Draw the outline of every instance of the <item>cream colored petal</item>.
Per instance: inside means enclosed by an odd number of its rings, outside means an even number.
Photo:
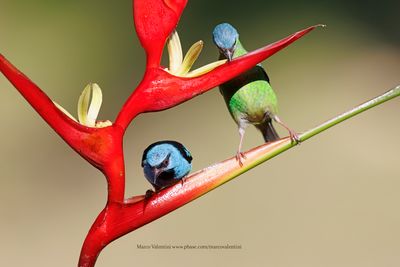
[[[169,70],[171,73],[175,73],[178,69],[182,63],[183,56],[181,44],[179,36],[176,30],[175,29],[167,41],[167,45],[169,57]]]
[[[91,99],[90,104],[87,115],[87,126],[93,127],[96,125],[96,121],[102,104],[102,92],[100,88],[97,83],[92,83],[91,86]]]
[[[70,118],[76,122],[78,122],[71,114],[60,105],[54,101],[53,100],[53,104],[61,111]]]
[[[196,77],[204,74],[209,72],[218,67],[226,63],[228,61],[226,60],[218,60],[220,61],[213,62],[197,69],[190,72],[185,75],[185,77]]]
[[[79,99],[78,104],[78,119],[81,124],[91,127],[95,127],[96,121],[102,102],[102,93],[100,87],[95,83],[89,83],[84,89]]]
[[[198,58],[203,48],[203,41],[200,40],[191,46],[191,47],[188,51],[180,67],[177,71],[176,74],[179,76],[183,76],[188,73],[195,62]]]
[[[78,102],[78,111],[77,109],[78,115],[78,119],[81,124],[86,125],[87,125],[87,115],[89,107],[91,91],[91,88],[92,84],[90,83],[85,87],[80,96]]]
[[[104,121],[100,121],[96,122],[96,123],[95,127],[98,128],[102,128],[107,127],[112,125],[112,122],[108,120]]]

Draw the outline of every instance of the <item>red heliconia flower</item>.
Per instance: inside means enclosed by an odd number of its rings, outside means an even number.
[[[123,149],[123,135],[130,123],[138,114],[168,109],[207,91],[231,79],[249,69],[303,36],[319,25],[313,26],[295,33],[281,40],[240,57],[230,62],[214,62],[200,70],[189,72],[192,62],[183,62],[179,56],[169,69],[165,69],[160,66],[161,56],[168,39],[176,38],[175,29],[188,0],[133,0],[134,21],[139,40],[146,51],[147,59],[146,72],[141,82],[126,102],[113,123],[107,121],[103,123],[96,121],[97,113],[101,99],[95,107],[95,112],[90,112],[89,99],[90,90],[95,90],[99,100],[97,84],[89,87],[81,98],[82,112],[78,121],[46,96],[44,92],[17,69],[0,54],[0,70],[47,123],[78,153],[90,163],[104,173],[108,183],[108,200],[105,208],[98,216],[87,236],[83,245],[79,262],[80,267],[93,267],[102,249],[115,239],[140,227],[180,207],[214,188],[223,182],[229,172],[241,173],[240,168],[233,159],[191,175],[183,185],[177,185],[158,192],[149,199],[144,200],[142,196],[125,199],[125,175]],[[196,60],[203,43],[198,42],[188,54]],[[173,69],[176,62],[183,64],[184,71],[180,72]],[[261,153],[266,151],[258,148],[257,152],[250,152],[246,154],[248,158],[255,157],[256,153]],[[266,149],[289,140],[283,139],[269,145]],[[95,114],[87,119],[88,114]]]

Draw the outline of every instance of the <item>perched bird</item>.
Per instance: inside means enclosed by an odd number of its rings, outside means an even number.
[[[259,64],[247,71],[220,86],[220,91],[224,98],[230,113],[239,128],[240,141],[236,157],[240,165],[242,165],[241,159],[245,157],[241,152],[242,143],[246,127],[251,124],[260,130],[263,135],[265,142],[268,142],[280,139],[272,124],[272,120],[278,123],[288,130],[291,138],[295,143],[299,141],[297,134],[286,126],[277,115],[277,98],[270,84],[269,78],[263,67]],[[227,23],[223,23],[216,26],[213,31],[213,41],[218,48],[220,53],[220,59],[227,59],[230,61],[238,57],[246,54],[247,52],[240,42],[237,30],[231,25]]]
[[[191,166],[192,157],[189,151],[181,144],[175,141],[160,141],[150,145],[144,151],[141,164],[146,178],[153,186],[156,192],[174,184],[181,180],[190,172],[192,165]]]

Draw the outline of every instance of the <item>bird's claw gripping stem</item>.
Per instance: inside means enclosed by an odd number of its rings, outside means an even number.
[[[292,142],[292,143],[296,144],[296,145],[301,143],[301,141],[299,135],[295,132],[291,130],[289,130],[289,135]]]
[[[238,162],[238,165],[239,163],[240,167],[243,167],[243,161],[241,160],[245,160],[247,158],[244,153],[243,153],[239,151],[237,152],[235,157]]]

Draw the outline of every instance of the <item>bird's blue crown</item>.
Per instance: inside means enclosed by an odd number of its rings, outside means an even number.
[[[224,49],[231,49],[235,46],[236,42],[239,37],[239,35],[237,31],[233,26],[228,23],[221,23],[214,28],[213,33],[213,40],[214,42],[219,48]]]
[[[181,144],[177,142],[173,141],[159,141],[151,145],[144,151],[142,161],[142,166],[145,162],[149,165],[153,167],[157,166],[163,162],[168,156],[172,156],[174,158],[179,158],[181,157],[185,159],[190,163],[192,159],[190,152]]]

